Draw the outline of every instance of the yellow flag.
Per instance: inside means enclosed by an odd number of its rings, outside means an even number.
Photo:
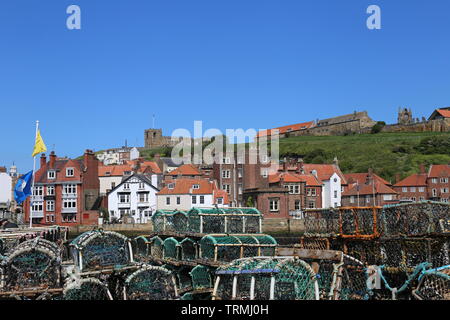
[[[40,153],[46,152],[47,150],[46,146],[40,134],[40,131],[38,130],[35,143],[34,150],[33,149],[32,157]]]

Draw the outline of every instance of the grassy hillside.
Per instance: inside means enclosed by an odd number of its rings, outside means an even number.
[[[384,178],[393,182],[396,173],[400,174],[402,178],[419,171],[419,166],[422,162],[427,165],[434,164],[445,164],[450,163],[450,133],[380,133],[376,134],[319,137],[309,136],[284,138],[280,140],[280,157],[291,156],[302,157],[306,163],[332,163],[335,156],[339,159],[339,165],[344,173],[357,172],[367,172],[368,168],[373,168],[375,172]],[[171,148],[158,148],[156,149],[142,150],[140,155],[150,160],[157,153],[170,158]]]
[[[418,172],[420,164],[445,164],[450,163],[450,133],[381,133],[376,134],[341,136],[319,137],[292,137],[280,140],[280,153],[281,157],[290,155],[303,157],[306,163],[330,163],[336,155],[339,160],[339,164],[344,173],[357,172],[366,172],[371,167],[374,171],[385,179],[394,181],[395,174],[400,173],[403,178],[413,173]]]

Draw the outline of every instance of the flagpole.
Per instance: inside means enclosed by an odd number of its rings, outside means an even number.
[[[33,159],[33,165],[32,182],[30,208],[30,221],[29,225],[31,229],[32,227],[32,217],[33,213],[32,210],[34,194],[34,182],[36,162],[36,156],[34,156]],[[38,131],[39,125],[39,121],[37,119],[36,123],[35,140],[36,142]]]

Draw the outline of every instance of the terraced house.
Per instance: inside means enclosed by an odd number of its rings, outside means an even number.
[[[181,179],[177,179],[171,182],[168,182],[164,188],[157,194],[157,210],[189,210],[193,207],[228,207],[229,205],[228,194],[223,190],[219,189],[215,181],[211,181],[199,178],[185,178]]]
[[[31,215],[33,224],[62,225],[97,224],[98,220],[99,196],[98,161],[94,154],[91,150],[86,150],[82,159],[58,158],[54,152],[50,153],[48,162],[45,153],[40,156],[40,167],[35,174],[35,183],[32,196],[27,199],[24,204],[25,216],[25,220],[29,221],[30,217],[30,201],[32,202]]]
[[[396,183],[393,187],[399,193],[401,201],[417,201],[430,200],[448,203],[450,198],[450,165],[441,164],[439,165],[431,165],[427,172],[424,165],[421,166],[421,170],[419,174],[414,174]]]

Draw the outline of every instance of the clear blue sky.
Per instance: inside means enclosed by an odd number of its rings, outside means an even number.
[[[167,135],[177,128],[192,128],[194,120],[203,120],[205,128],[266,128],[339,115],[367,109],[373,119],[394,123],[398,106],[412,107],[415,117],[428,116],[434,108],[450,105],[450,2],[446,0],[417,1],[309,0],[91,0],[3,0],[0,4],[0,165],[11,165],[14,160],[22,173],[31,169],[35,119],[41,121],[43,138],[50,150],[54,144],[58,156],[78,156],[87,148],[98,150],[123,145],[126,138],[130,145],[143,146],[143,130],[152,126],[152,114],[156,114],[156,127],[162,127]],[[382,30],[372,32],[366,28],[366,8],[371,4],[378,4],[382,10]],[[66,29],[66,8],[71,4],[80,5],[82,12],[82,29],[73,31]]]

